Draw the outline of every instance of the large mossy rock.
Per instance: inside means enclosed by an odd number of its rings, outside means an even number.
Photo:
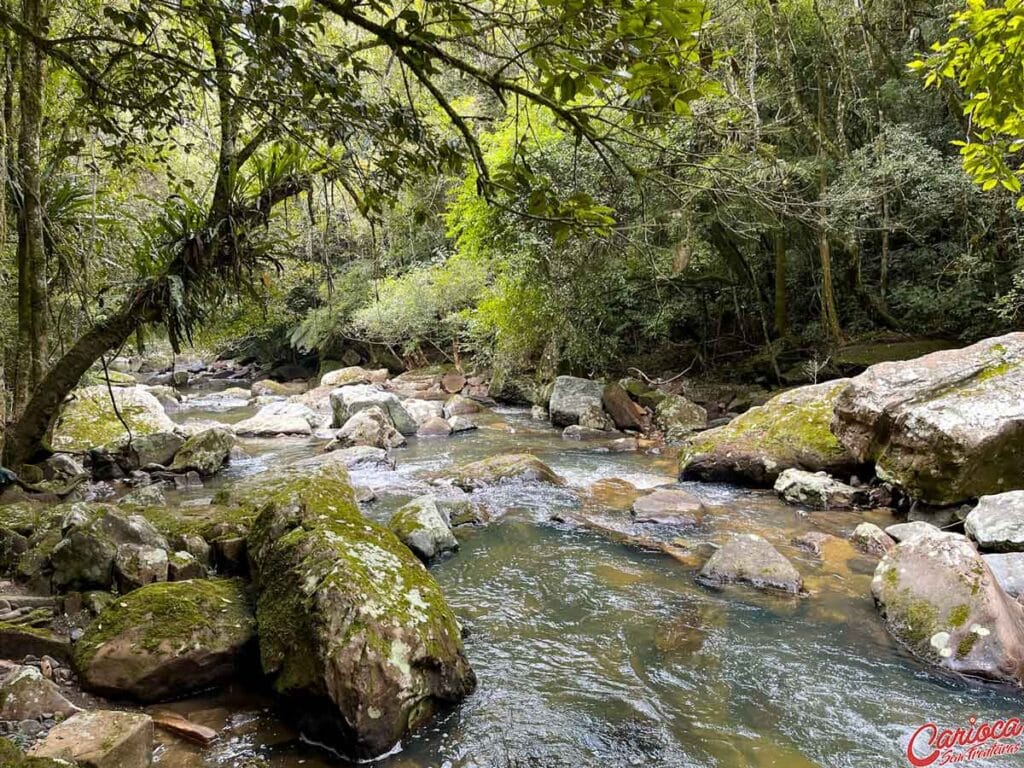
[[[880,363],[852,379],[836,400],[832,429],[839,441],[860,462],[875,462],[879,475],[904,489],[912,497],[931,504],[944,505],[1024,486],[1024,345],[1024,333],[1013,333],[957,350],[935,352],[911,361]]]
[[[917,656],[927,662],[961,674],[1018,684],[1024,683],[1024,606],[1010,598],[999,585],[990,568],[966,538],[957,534],[939,533],[934,535],[913,537],[896,546],[879,562],[872,584],[872,594],[891,634]]]
[[[198,433],[188,438],[175,455],[170,470],[176,472],[196,471],[202,476],[213,476],[229,459],[231,451],[235,444],[234,434],[226,428],[214,427]]]
[[[475,676],[464,654],[458,623],[444,600],[439,587],[416,557],[389,531],[361,516],[343,463],[328,454],[317,461],[279,474],[248,490],[245,499],[261,511],[250,532],[248,546],[253,578],[258,592],[256,612],[263,668],[278,693],[292,700],[309,733],[358,756],[375,756],[387,751],[440,708],[458,702],[475,688]]]
[[[849,386],[849,380],[843,379],[786,391],[761,406],[752,408],[723,426],[700,433],[685,446],[681,460],[681,478],[714,481],[727,481],[769,488],[784,469],[794,468],[845,476],[856,470],[858,463],[829,430],[834,401]]]
[[[455,467],[442,473],[441,478],[466,491],[470,491],[506,482],[543,482],[555,485],[564,485],[564,480],[542,461],[536,457],[529,454],[506,454],[491,457]]]
[[[64,407],[53,432],[53,447],[67,451],[86,451],[92,448],[118,442],[129,436],[113,407],[110,391],[104,386],[93,386],[74,391]],[[138,437],[163,432],[174,432],[177,426],[167,415],[158,399],[142,387],[119,387],[112,390],[121,417],[130,426],[132,435]]]
[[[668,442],[680,442],[694,433],[707,428],[707,411],[702,407],[680,395],[667,394],[654,406],[655,414],[654,422],[662,432]]]
[[[114,600],[103,609],[75,646],[74,661],[83,686],[89,690],[109,695],[126,696],[145,702],[169,700],[224,682],[241,669],[255,635],[255,624],[249,597],[242,581],[229,579],[197,580],[150,584]]]

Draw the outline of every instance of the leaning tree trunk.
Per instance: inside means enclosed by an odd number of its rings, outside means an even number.
[[[109,350],[121,346],[141,324],[158,320],[159,314],[151,303],[149,290],[143,290],[130,299],[114,314],[96,324],[86,333],[60,358],[34,390],[32,396],[17,422],[8,431],[3,449],[3,465],[15,468],[39,459],[49,452],[45,447],[47,438],[64,401],[93,363]]]

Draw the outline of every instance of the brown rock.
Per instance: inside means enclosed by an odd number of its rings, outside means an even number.
[[[676,489],[662,489],[637,499],[632,506],[633,515],[638,523],[647,523],[688,526],[695,526],[701,522],[704,510],[703,504],[696,498],[687,492]]]
[[[457,372],[449,372],[442,376],[440,383],[441,388],[447,393],[452,394],[461,392],[467,383],[465,376]]]
[[[646,410],[632,400],[624,388],[618,382],[611,382],[605,386],[602,395],[602,401],[604,409],[608,413],[618,429],[625,430],[648,431],[650,427],[650,419]]]
[[[151,718],[146,715],[117,711],[97,710],[77,714],[54,727],[49,733],[46,739],[30,751],[30,756],[69,760],[84,768],[147,768],[152,764],[154,727]]]
[[[159,712],[152,715],[153,722],[158,727],[170,733],[206,747],[218,738],[218,733],[213,729],[193,722],[173,712]]]

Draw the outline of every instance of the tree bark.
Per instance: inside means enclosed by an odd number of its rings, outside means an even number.
[[[784,230],[780,228],[774,234],[773,240],[774,258],[774,326],[777,337],[785,337],[788,333],[789,328],[788,321],[788,299],[786,279],[787,275],[787,246]]]

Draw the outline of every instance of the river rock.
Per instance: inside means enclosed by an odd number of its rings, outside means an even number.
[[[688,438],[695,432],[703,430],[707,427],[707,413],[705,409],[681,395],[673,394],[665,394],[654,407],[654,422],[661,431],[668,442],[680,442]]]
[[[117,503],[118,507],[133,509],[145,509],[153,507],[162,507],[168,503],[162,485],[158,483],[153,483],[148,485],[141,486],[122,497]]]
[[[562,432],[562,438],[566,440],[582,441],[583,440],[607,440],[610,436],[606,430],[588,427],[584,427],[578,424],[574,424],[565,428]]]
[[[306,391],[308,387],[307,383],[303,381],[283,382],[279,382],[269,379],[263,379],[252,384],[251,391],[252,398],[267,397],[287,397],[301,394]]]
[[[626,390],[617,382],[611,382],[604,387],[602,394],[602,404],[617,428],[621,430],[632,430],[642,432],[648,431],[650,427],[650,417],[647,411],[631,399]]]
[[[465,416],[459,416],[457,415],[446,420],[453,434],[475,430],[479,427],[475,423]]]
[[[325,387],[331,387],[335,388],[359,384],[367,385],[373,382],[373,372],[370,371],[360,366],[348,366],[327,373],[322,376],[320,382],[320,386]]]
[[[43,741],[30,750],[29,756],[70,761],[81,768],[148,768],[152,765],[154,730],[152,719],[148,715],[136,713],[104,710],[95,710],[79,713],[55,726]]]
[[[981,556],[991,570],[1001,588],[1009,595],[1019,600],[1024,594],[1024,553],[1020,552],[987,554]]]
[[[444,418],[444,404],[439,401],[433,401],[411,398],[402,402],[403,406],[416,423],[421,426],[432,418]]]
[[[191,553],[182,550],[167,554],[167,581],[183,581],[206,578],[208,574],[207,568]]]
[[[395,461],[384,449],[367,446],[353,446],[348,448],[332,449],[329,454],[337,462],[349,469],[376,469],[393,470],[396,465]]]
[[[453,485],[468,491],[510,481],[531,482],[542,482],[563,486],[564,480],[542,461],[529,454],[507,454],[495,456],[453,468],[442,474],[442,478],[450,480]]]
[[[344,466],[328,459],[266,478],[258,495],[259,515],[248,538],[254,581],[258,591],[257,616],[262,666],[276,691],[296,705],[291,707],[312,739],[325,740],[353,755],[369,758],[391,750],[409,731],[423,724],[434,713],[472,693],[476,680],[463,651],[459,627],[436,583],[417,558],[391,532],[360,515]]]
[[[414,499],[396,511],[389,521],[389,528],[405,545],[424,561],[428,561],[444,553],[455,551],[458,547],[458,543],[451,529],[450,524],[432,496],[427,495]]]
[[[213,476],[228,461],[236,441],[233,432],[220,427],[205,430],[188,438],[176,454],[169,469],[173,472],[197,471],[203,477]]]
[[[588,407],[602,408],[603,385],[599,382],[570,376],[558,376],[555,381],[548,406],[552,425],[563,427],[579,423],[580,417]]]
[[[479,403],[471,398],[458,394],[454,394],[444,403],[444,417],[449,418],[456,416],[465,416],[480,413],[483,409]]]
[[[978,543],[981,549],[999,552],[1024,552],[1024,491],[1011,491],[1009,492],[981,497],[976,507],[968,514],[964,524],[967,535]]]
[[[902,488],[909,496],[934,505],[952,505],[965,500],[1024,486],[1024,380],[1024,333],[1012,333],[961,349],[935,352],[914,360],[876,364],[853,379],[836,400],[832,429],[842,445],[860,462],[875,461],[878,475]]]
[[[0,678],[0,721],[38,720],[57,716],[66,718],[81,710],[65,698],[55,683],[43,676],[39,669],[33,666],[16,666]]]
[[[793,504],[810,506],[825,509],[848,509],[867,504],[869,500],[869,495],[866,489],[860,489],[841,482],[823,472],[811,472],[793,468],[783,470],[775,481],[774,490],[784,501]]]
[[[396,429],[404,435],[415,435],[419,425],[405,409],[397,396],[393,393],[384,391],[375,386],[367,385],[354,385],[342,387],[332,392],[330,397],[335,426],[343,424],[354,414],[367,408],[378,407],[385,411],[389,416]]]
[[[387,412],[380,407],[374,406],[359,411],[349,418],[338,431],[329,450],[339,447],[349,447],[359,445],[385,449],[395,448],[406,444],[406,438],[396,430]]]
[[[880,561],[872,582],[872,594],[891,634],[922,660],[961,674],[1020,685],[1024,680],[1024,608],[1002,590],[986,562],[964,536],[940,533],[933,536],[918,536],[902,542]]]
[[[698,578],[703,584],[720,585],[728,583],[746,583],[760,589],[778,590],[799,595],[803,587],[802,577],[789,560],[775,549],[768,541],[756,534],[737,534],[714,553],[701,570]]]
[[[681,478],[711,481],[729,481],[764,487],[771,486],[783,470],[790,468],[827,472],[834,475],[849,475],[857,469],[857,462],[829,430],[833,403],[850,381],[844,379],[785,391],[761,406],[752,408],[725,425],[703,432],[692,438],[682,451]]]
[[[113,408],[110,393],[106,386],[93,386],[74,391],[64,406],[54,430],[52,444],[56,449],[68,451],[86,451],[92,448],[110,444],[127,438],[128,434]],[[131,434],[136,438],[156,433],[173,433],[176,429],[175,423],[168,417],[159,401],[142,387],[117,387],[112,390],[120,415],[131,428]]]
[[[185,443],[185,439],[174,432],[158,432],[133,438],[129,443],[126,439],[118,441],[105,447],[125,473],[153,464],[165,466],[171,463],[174,457]]]
[[[69,510],[63,526],[63,537],[54,547],[49,557],[52,568],[52,586],[59,591],[69,590],[108,589],[113,585],[114,561],[121,544],[135,544],[166,550],[167,542],[147,519],[138,515],[126,515],[102,505],[74,504]]]
[[[246,436],[303,435],[310,435],[319,422],[319,418],[311,408],[300,403],[278,401],[262,406],[255,415],[234,425],[236,434]]]
[[[164,549],[136,544],[122,544],[118,546],[114,561],[114,581],[120,593],[126,594],[147,584],[168,581],[168,552]]]
[[[450,425],[444,418],[436,417],[432,417],[418,427],[417,435],[421,437],[446,437],[450,435],[452,430]]]
[[[696,526],[702,521],[704,510],[703,504],[691,494],[679,489],[661,489],[635,500],[632,505],[632,513],[636,522],[683,526]]]
[[[863,522],[856,526],[851,536],[851,540],[858,549],[868,554],[881,557],[896,546],[896,541],[876,525],[868,522]]]
[[[901,523],[888,526],[885,529],[885,533],[898,543],[906,541],[921,536],[929,537],[939,535],[944,535],[942,531],[935,526],[923,521],[910,521],[912,522]]]
[[[84,688],[105,695],[129,696],[144,703],[173,699],[224,682],[242,668],[247,650],[255,637],[255,624],[250,603],[243,582],[231,579],[197,580],[147,585],[113,601],[104,608],[75,645],[74,662]]]

